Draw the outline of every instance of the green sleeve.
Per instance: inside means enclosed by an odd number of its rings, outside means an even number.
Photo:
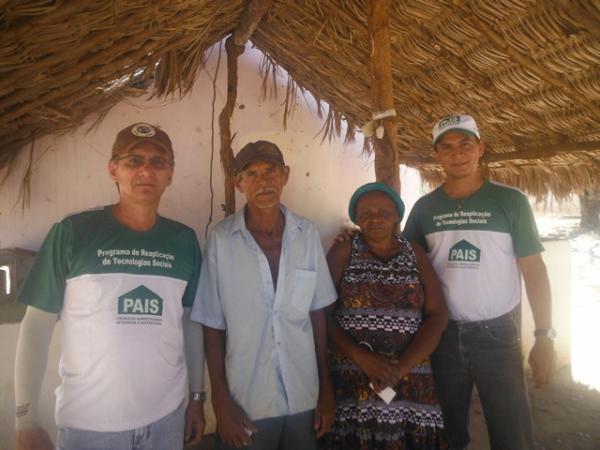
[[[71,227],[68,223],[62,222],[54,225],[45,239],[18,295],[18,301],[50,313],[59,313],[62,308],[68,270],[67,262],[70,256],[72,237]]]
[[[182,300],[182,305],[185,307],[192,307],[196,293],[199,280],[199,276],[202,263],[202,257],[198,241],[196,235],[192,230],[192,241],[191,245],[193,253],[193,271],[190,279],[187,284]]]
[[[428,249],[426,240],[422,230],[422,225],[419,221],[418,207],[419,203],[416,203],[413,207],[408,217],[404,228],[402,232],[403,237],[409,241],[417,242],[423,249]]]
[[[511,232],[515,254],[519,257],[523,257],[542,252],[544,249],[540,239],[532,210],[527,198],[523,194],[519,194],[515,207],[515,214]]]

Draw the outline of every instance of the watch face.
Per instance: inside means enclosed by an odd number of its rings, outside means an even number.
[[[206,393],[204,392],[194,392],[192,393],[191,394],[191,400],[196,401],[200,401],[204,402],[206,398]]]
[[[549,328],[547,329],[541,329],[535,330],[534,335],[536,337],[545,337],[552,340],[556,339],[557,335],[557,331],[553,328]]]

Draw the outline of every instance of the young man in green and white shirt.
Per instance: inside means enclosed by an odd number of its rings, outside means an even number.
[[[187,319],[197,288],[201,259],[198,241],[193,230],[179,223],[159,216],[157,212],[161,196],[171,181],[173,173],[173,149],[168,135],[152,125],[137,123],[118,133],[108,170],[119,191],[120,199],[118,204],[73,215],[54,225],[44,242],[19,296],[20,301],[29,305],[21,330],[17,350],[15,382],[17,449],[52,448],[48,435],[38,426],[36,406],[47,356],[48,344],[56,318],[60,315],[62,330],[60,373],[63,381],[56,392],[56,422],[59,429],[57,447],[63,449],[116,449],[145,448],[182,448],[184,441],[184,416],[186,424],[185,437],[190,443],[200,440],[205,426],[202,399],[190,400],[186,414],[183,402],[188,376],[191,391],[203,392],[203,353],[201,328]]]
[[[554,357],[550,288],[546,269],[540,254],[542,249],[532,212],[526,197],[519,190],[485,180],[479,170],[479,161],[485,147],[474,119],[467,115],[445,117],[436,124],[433,131],[434,156],[445,172],[446,179],[442,186],[417,201],[410,214],[403,233],[407,239],[420,243],[427,251],[442,284],[451,319],[432,361],[451,449],[464,449],[469,445],[468,416],[473,383],[477,386],[486,418],[492,450],[529,450],[534,447],[532,429],[523,370],[518,313],[521,297],[521,274],[524,280],[535,323],[536,342],[530,353],[529,359],[536,385],[542,386],[548,382],[552,372]]]

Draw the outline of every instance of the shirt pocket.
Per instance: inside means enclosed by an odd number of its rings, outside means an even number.
[[[307,316],[315,293],[317,278],[317,272],[308,270],[296,269],[294,273],[294,278],[293,280],[291,302],[292,311],[295,316]]]

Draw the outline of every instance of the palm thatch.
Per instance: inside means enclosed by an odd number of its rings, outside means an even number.
[[[490,176],[540,196],[551,191],[559,197],[600,185],[600,2],[593,0],[394,0],[390,19],[394,99],[397,112],[399,162],[419,168],[425,180],[436,184],[443,176],[431,157],[430,131],[437,118],[453,112],[468,112],[476,118],[489,148],[484,162]],[[73,129],[92,113],[102,113],[124,97],[145,92],[150,85],[156,95],[185,94],[193,85],[206,50],[232,32],[242,19],[248,0],[116,0],[103,2],[55,0],[0,1],[0,168],[7,168],[24,144],[41,136]],[[373,113],[367,0],[275,0],[249,39],[267,55],[267,70],[282,66],[291,76],[286,96],[289,111],[298,90],[307,90],[330,105],[325,132],[338,133],[343,118],[349,123],[349,133],[371,119]]]

